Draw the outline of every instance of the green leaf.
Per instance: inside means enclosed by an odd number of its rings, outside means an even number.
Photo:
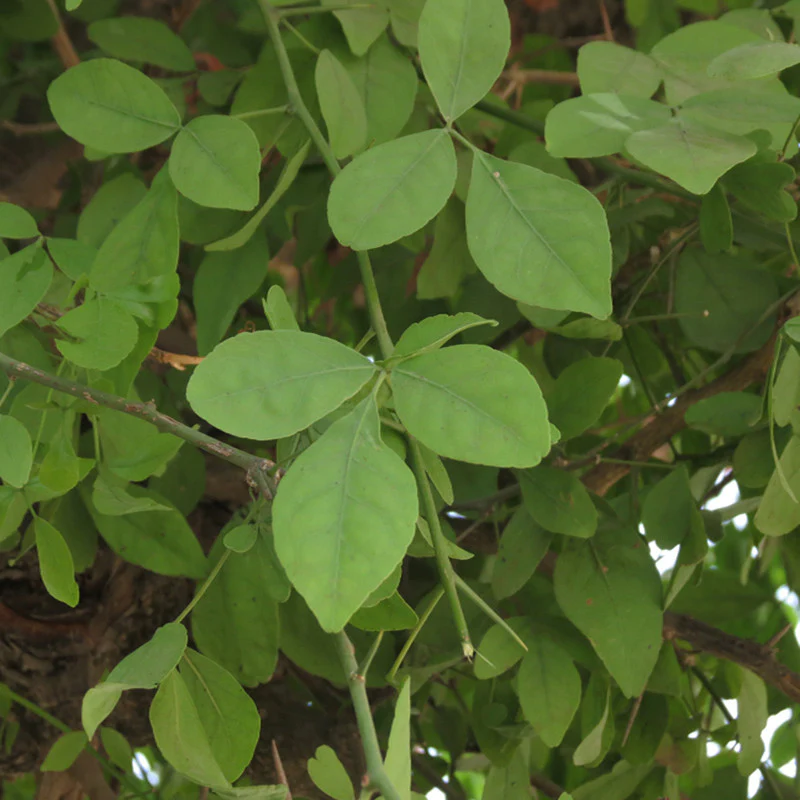
[[[733,227],[730,207],[728,203],[727,196],[721,185],[718,183],[702,198],[699,218],[701,242],[708,253],[715,254],[729,250],[733,242]]]
[[[287,787],[282,784],[277,785],[243,786],[227,789],[215,789],[210,795],[221,800],[285,800],[287,793]]]
[[[47,248],[51,257],[60,270],[66,274],[72,281],[77,281],[90,273],[97,253],[97,249],[86,243],[74,239],[47,237]]]
[[[81,474],[86,460],[77,458],[71,438],[73,426],[71,417],[65,416],[65,422],[60,431],[51,442],[46,454],[40,465],[38,477],[44,486],[60,494],[65,494],[75,486],[85,476]]]
[[[508,157],[509,161],[525,164],[579,184],[578,179],[566,160],[552,155],[548,152],[544,143],[534,140],[530,140],[517,145],[510,153]]]
[[[113,728],[103,726],[100,729],[100,735],[103,747],[112,763],[124,770],[128,770],[133,761],[134,756],[132,748],[125,736]]]
[[[771,406],[772,416],[775,422],[780,426],[789,425],[800,404],[800,355],[795,347],[789,347],[778,369],[777,377],[772,388]],[[783,332],[791,331],[790,319],[783,328]]]
[[[119,303],[98,296],[69,311],[58,322],[58,327],[77,341],[60,340],[55,343],[64,357],[81,367],[103,371],[110,369],[118,364],[131,352],[138,338],[139,330],[135,320]]]
[[[580,48],[577,61],[577,71],[583,95],[608,92],[648,98],[654,94],[661,82],[661,72],[656,63],[644,53],[607,41],[592,41]]]
[[[94,415],[99,428],[104,466],[117,476],[127,481],[142,481],[155,474],[159,475],[185,442],[174,435],[159,432],[154,426],[143,420],[108,409],[95,409]]]
[[[53,265],[39,244],[35,243],[5,258],[0,255],[0,335],[11,329],[28,316],[43,298],[49,287],[53,276]]]
[[[741,486],[751,489],[763,489],[768,483],[775,467],[770,444],[769,430],[765,430],[742,437],[733,454],[733,467],[737,483]]]
[[[711,78],[722,78],[732,81],[749,80],[771,76],[800,63],[800,46],[785,42],[761,41],[744,44],[727,51],[714,58],[708,66],[707,73]]]
[[[686,467],[681,467],[671,472],[650,490],[645,499],[642,511],[642,521],[649,540],[653,540],[663,549],[670,549],[680,544],[696,531],[704,532],[703,519],[691,492],[688,473]]]
[[[553,534],[536,524],[525,507],[521,506],[511,517],[503,532],[492,571],[491,584],[495,597],[499,600],[512,596],[524,586],[533,575],[537,567],[549,549]]]
[[[567,653],[545,636],[538,635],[531,638],[528,651],[521,663],[517,679],[517,688],[523,713],[547,747],[557,747],[561,742],[580,704],[581,692],[581,680],[573,661]]]
[[[546,117],[545,136],[548,151],[551,155],[568,158],[581,157],[595,157],[613,154],[622,150],[628,137],[634,132],[660,126],[667,122],[671,116],[669,109],[662,104],[645,98],[613,93],[600,93],[570,99],[556,105]]]
[[[369,359],[336,341],[310,333],[282,330],[240,334],[219,344],[195,370],[187,389],[187,399],[196,413],[218,428],[234,435],[263,440],[285,437],[304,429],[338,407],[357,392],[377,371]]]
[[[149,63],[169,70],[186,72],[195,70],[195,63],[191,52],[185,42],[164,23],[158,20],[144,17],[127,16],[98,20],[89,25],[87,32],[89,39],[111,56],[124,60]]]
[[[315,785],[323,792],[336,800],[354,800],[354,791],[348,774],[333,749],[326,745],[317,748],[315,756],[308,761],[308,773]]]
[[[573,761],[576,766],[582,766],[591,765],[602,757],[608,746],[604,741],[606,732],[606,726],[609,720],[609,714],[611,710],[611,692],[609,686],[605,693],[605,702],[603,706],[604,710],[598,722],[586,735],[575,750],[573,756]]]
[[[165,169],[158,173],[146,195],[127,212],[100,245],[90,273],[90,284],[97,292],[117,295],[128,287],[147,284],[155,279],[175,275],[180,244],[177,208],[177,193]]]
[[[416,71],[410,60],[392,43],[386,34],[382,34],[361,58],[357,58],[348,53],[336,51],[337,56],[347,71],[359,95],[366,114],[366,143],[372,146],[392,140],[400,134],[412,113],[419,81]]]
[[[550,421],[558,428],[564,441],[575,437],[596,423],[617,389],[624,367],[618,360],[602,357],[591,357],[574,362],[558,374],[554,387],[546,397]]]
[[[752,431],[753,426],[761,419],[763,403],[762,398],[754,394],[736,391],[737,392],[723,392],[711,397],[701,399],[690,406],[684,417],[688,426],[715,435],[730,437],[736,437]]]
[[[793,198],[786,188],[794,182],[796,175],[794,168],[785,162],[765,163],[758,158],[732,168],[724,179],[725,187],[744,205],[753,211],[781,222],[793,221],[797,215],[797,206]]]
[[[70,551],[62,535],[53,525],[37,515],[33,521],[40,572],[42,579],[49,594],[58,600],[71,607],[75,607],[79,601],[79,589],[75,580],[73,559]]]
[[[800,99],[790,95],[777,80],[774,87],[770,84],[769,91],[763,83],[745,84],[736,84],[735,87],[706,92],[691,97],[682,104],[681,116],[730,133],[746,135],[757,130],[767,131],[771,136],[773,149],[780,150],[791,133],[800,109]]]
[[[199,355],[207,355],[222,339],[233,321],[240,306],[257,292],[266,278],[269,262],[269,254],[266,235],[258,231],[244,246],[236,250],[207,253],[201,262],[196,272],[192,290],[194,307],[197,321],[197,350]]]
[[[782,536],[790,532],[800,524],[800,504],[795,501],[787,491],[777,468],[770,479],[754,519],[754,526],[766,536]],[[789,487],[796,497],[800,496],[800,437],[794,434],[780,456],[780,468]]]
[[[184,679],[178,671],[172,670],[162,682],[150,706],[149,717],[157,746],[167,762],[183,775],[204,786],[215,787],[226,787],[230,785],[215,758],[198,711]]]
[[[631,796],[638,786],[653,769],[652,763],[633,766],[621,759],[609,772],[584,784],[572,792],[573,800],[625,800]]]
[[[556,599],[567,617],[588,638],[624,694],[629,698],[641,694],[658,657],[662,633],[662,590],[660,577],[643,541],[632,531],[616,529],[608,532],[600,531],[588,542],[569,540],[557,562],[554,577]]]
[[[350,620],[350,624],[364,631],[380,631],[405,630],[413,628],[418,623],[418,616],[399,594],[395,592],[387,598],[375,604],[360,608]]]
[[[339,7],[333,13],[340,22],[351,51],[358,56],[363,55],[383,32],[389,23],[389,14],[384,2],[376,2],[367,7],[356,0],[323,0],[322,5],[334,5]],[[342,9],[342,5],[362,6],[352,10]]]
[[[494,624],[484,635],[477,649],[477,655],[474,665],[474,673],[476,678],[483,680],[493,678],[512,668],[525,655],[526,650],[515,637],[510,634],[506,627],[510,628],[524,641],[532,640],[535,636],[529,617],[512,617],[504,621],[506,625]]]
[[[510,753],[499,759],[495,757],[492,765],[487,775],[481,800],[528,800],[531,794],[531,784],[526,747],[517,744],[516,738],[509,740],[503,737],[511,749]]]
[[[145,689],[154,688],[179,663],[187,644],[187,633],[183,625],[172,622],[161,626],[155,632],[150,640],[132,652],[116,665],[107,678],[107,682],[120,684],[127,688],[138,688]]]
[[[395,711],[390,731],[384,767],[387,776],[402,800],[408,800],[410,796],[412,775],[411,752],[411,731],[410,727],[411,707],[411,678],[406,678],[400,691],[396,702]]]
[[[152,638],[127,656],[112,670],[105,681],[90,689],[83,698],[82,709],[82,724],[88,737],[93,738],[97,728],[113,710],[124,689],[153,689],[176,667],[182,656],[187,644],[187,636],[186,629],[178,623],[167,623],[156,630]]]
[[[55,120],[66,133],[83,144],[108,153],[126,153],[144,150],[165,140],[179,129],[181,122],[179,113],[166,94],[156,83],[137,70],[118,61],[102,58],[83,62],[69,69],[51,83],[47,92],[48,101]]]
[[[226,548],[236,553],[244,554],[250,550],[256,543],[258,539],[258,530],[257,526],[250,524],[244,524],[233,528],[226,533],[223,538],[223,542]]]
[[[548,308],[585,312],[599,318],[606,318],[611,312],[610,276],[611,272],[611,246],[606,216],[599,202],[583,187],[528,166],[507,162],[477,151],[474,158],[466,210],[466,224],[470,251],[482,273],[501,292],[516,300]],[[580,236],[575,235],[576,225],[582,231]]]
[[[733,82],[723,77],[712,77],[708,72],[709,65],[720,55],[742,44],[763,41],[759,35],[745,29],[719,21],[704,21],[681,27],[663,38],[653,48],[650,54],[662,70],[667,103],[677,105],[695,94],[729,87]]]
[[[234,781],[240,776],[252,759],[261,729],[261,719],[255,704],[231,673],[214,661],[191,649],[186,649],[180,667],[180,674],[193,701],[214,757],[228,781]]]
[[[153,510],[120,516],[103,514],[90,505],[89,510],[99,532],[111,549],[124,560],[163,575],[201,578],[206,574],[207,566],[206,559],[194,533],[183,516],[171,506],[168,510]],[[128,491],[134,498],[151,497],[149,490],[131,485]]]
[[[543,465],[519,473],[520,483],[525,506],[534,521],[550,532],[582,538],[588,538],[594,535],[597,525],[597,511],[585,487],[573,473]]]
[[[299,148],[295,154],[286,161],[276,184],[266,201],[261,206],[245,223],[241,228],[225,238],[214,242],[206,246],[207,251],[233,250],[242,247],[250,241],[268,214],[291,187],[304,163],[310,148],[311,141],[307,140],[305,144]]]
[[[277,285],[271,286],[263,303],[265,315],[270,325],[273,330],[300,330],[294,311],[291,306],[283,288]]]
[[[84,749],[88,743],[87,735],[82,731],[72,731],[61,736],[56,740],[48,752],[39,769],[43,772],[62,772],[69,769]]]
[[[360,151],[366,142],[367,130],[367,122],[365,108],[360,95],[346,69],[330,50],[324,49],[319,55],[316,66],[315,79],[321,110],[325,121],[332,150],[336,158],[341,159]]]
[[[32,465],[33,453],[33,447],[30,435],[26,427],[14,417],[7,415],[0,415],[0,478],[5,483],[16,488],[20,488],[28,482]]]
[[[439,455],[467,462],[500,466],[534,466],[550,449],[550,437],[544,402],[535,379],[522,364],[503,353],[479,345],[456,345],[409,359],[392,369],[391,380],[397,414],[410,433]],[[481,375],[492,375],[492,381],[480,380]]]
[[[396,241],[417,231],[433,218],[445,204],[455,185],[457,169],[455,150],[448,133],[440,128],[406,136],[373,148],[358,156],[337,176],[332,185],[328,203],[328,219],[334,234],[341,243],[356,250],[372,249]]]
[[[677,114],[665,125],[634,133],[625,141],[625,148],[632,156],[650,168],[672,179],[689,191],[698,194],[704,194],[710,191],[718,179],[733,166],[746,160],[756,153],[758,147],[751,139],[726,133]]]
[[[489,92],[504,67],[511,43],[508,13],[503,0],[427,0],[419,18],[418,45],[421,66],[428,85],[446,121],[452,122],[473,106]]]
[[[762,320],[765,311],[778,300],[778,292],[772,274],[741,257],[720,254],[712,256],[696,249],[687,249],[681,254],[678,264],[675,288],[675,309],[681,316],[679,322],[683,331],[692,343],[712,351],[723,353],[732,347],[737,352],[751,352],[765,344],[772,332],[775,321],[774,313]]]
[[[737,729],[741,747],[737,760],[737,766],[740,774],[747,776],[760,767],[764,749],[764,744],[761,737],[769,717],[766,686],[761,678],[748,670],[740,667],[741,688],[737,698],[738,704]]]
[[[270,533],[260,529],[257,541],[245,555],[230,551],[222,568],[195,607],[191,616],[193,638],[202,652],[224,667],[246,686],[255,686],[268,681],[276,666],[278,655],[279,624],[277,603],[285,601],[289,595],[290,587],[274,552]],[[225,551],[224,540],[221,536],[210,551],[209,560],[215,566]]]
[[[121,220],[144,198],[148,190],[141,180],[128,173],[124,173],[108,181],[100,187],[80,214],[77,229],[77,240],[88,247],[97,249]]]
[[[39,235],[37,223],[31,214],[23,208],[8,202],[0,202],[0,238],[24,239],[37,237]]]
[[[294,462],[281,482],[273,507],[276,552],[292,584],[304,598],[324,629],[331,632],[340,630],[373,590],[388,576],[401,560],[413,537],[418,511],[416,485],[410,470],[380,439],[380,423],[374,398],[370,395],[349,414],[336,422]]]
[[[396,344],[391,359],[419,355],[439,349],[451,339],[464,331],[477,326],[486,325],[497,326],[497,321],[489,320],[470,312],[463,312],[452,315],[442,314],[427,317],[420,321],[414,323],[405,330]]]
[[[240,119],[219,115],[209,115],[196,118],[182,128],[175,140],[169,160],[169,173],[175,186],[181,194],[200,205],[215,208],[228,208],[247,211],[255,207],[259,198],[259,176],[261,165],[261,156],[258,141],[250,128]]]
[[[419,299],[449,298],[455,296],[463,279],[468,274],[477,269],[468,248],[466,232],[464,203],[452,196],[435,219],[433,246],[417,277],[417,295]]]
[[[424,445],[419,444],[420,452],[425,468],[426,472],[438,493],[447,504],[452,504],[455,498],[452,483],[445,467],[442,461],[438,455]]]
[[[92,496],[92,502],[97,511],[104,515],[117,516],[148,511],[155,511],[170,510],[171,507],[159,502],[151,496],[145,495],[135,497],[128,492],[126,484],[112,475],[100,473],[94,481]]]

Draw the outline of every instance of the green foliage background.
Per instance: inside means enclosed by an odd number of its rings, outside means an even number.
[[[36,0],[0,8],[0,120],[10,136],[45,135],[82,144],[55,209],[5,198],[0,206],[0,546],[6,569],[37,559],[37,580],[64,613],[93,613],[85,594],[91,569],[102,552],[195,589],[188,605],[82,691],[81,718],[63,720],[0,672],[0,745],[13,755],[23,708],[55,729],[36,775],[70,770],[82,787],[81,753],[95,757],[106,789],[125,796],[283,798],[283,778],[256,766],[264,714],[249,691],[289,673],[328,690],[355,710],[364,763],[354,766],[334,740],[302,757],[303,784],[338,800],[419,797],[435,786],[453,800],[543,797],[578,800],[745,798],[757,772],[761,798],[797,797],[798,781],[779,771],[797,756],[800,653],[794,634],[800,516],[800,372],[795,158],[800,117],[800,3],[627,0],[623,28],[629,46],[592,36],[572,57],[547,37],[514,35],[504,0],[323,0],[320,6],[249,0],[210,1],[164,18],[125,15],[113,0]],[[205,468],[212,458],[228,463],[249,501],[226,504],[227,523],[206,542],[196,529],[211,503]],[[147,691],[150,729],[145,741],[129,741],[110,716],[124,695]],[[132,771],[133,749],[145,746],[162,775],[155,788]],[[776,713],[781,722],[766,751],[761,732]],[[710,505],[735,480],[739,499]],[[26,778],[5,784],[9,796],[25,796]],[[189,342],[198,355],[170,352],[169,341]],[[655,566],[665,550],[674,550],[674,566]]]

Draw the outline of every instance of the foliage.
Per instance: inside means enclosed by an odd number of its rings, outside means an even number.
[[[0,550],[11,565],[35,549],[44,590],[65,609],[86,608],[87,571],[104,550],[146,571],[196,585],[190,604],[86,691],[73,728],[30,701],[10,677],[0,688],[2,744],[13,753],[16,707],[38,714],[60,732],[40,770],[67,771],[87,749],[120,792],[169,796],[175,786],[147,787],[131,770],[133,747],[109,718],[125,692],[148,691],[151,740],[184,796],[280,798],[280,783],[253,786],[248,775],[264,713],[246,691],[273,679],[279,659],[350,692],[368,769],[360,797],[412,798],[437,785],[448,797],[612,799],[747,797],[748,777],[760,772],[763,798],[796,796],[779,768],[796,757],[797,717],[786,713],[767,753],[760,737],[769,719],[800,699],[800,651],[792,634],[796,611],[775,598],[797,592],[800,513],[800,337],[797,324],[796,128],[800,119],[800,5],[794,0],[767,10],[736,3],[626,1],[636,48],[592,40],[577,52],[578,95],[528,81],[510,59],[533,69],[573,68],[556,44],[531,35],[511,48],[511,24],[502,0],[387,0],[375,3],[205,2],[180,26],[119,13],[113,0],[66,0],[66,30],[45,1],[0,9],[0,49],[14,57],[3,66],[0,117],[9,121],[33,98],[63,133],[85,146],[55,210],[0,202]],[[236,470],[250,493],[205,551],[186,518],[205,501],[205,466],[192,447]],[[350,800],[356,792],[332,742],[307,753],[309,777],[326,796]],[[79,30],[86,49],[68,70],[42,56],[48,38]],[[187,319],[199,358],[156,348]],[[725,507],[709,503],[733,480],[742,496]],[[657,564],[659,549],[675,551],[674,567]]]

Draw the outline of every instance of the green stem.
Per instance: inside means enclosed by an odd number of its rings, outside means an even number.
[[[393,683],[396,675],[398,671],[415,640],[433,611],[445,593],[444,588],[440,585],[431,595],[427,605],[424,610],[420,613],[418,621],[401,649],[387,676],[387,682]]]
[[[302,98],[287,51],[279,30],[280,11],[272,6],[267,0],[259,0],[272,44],[275,49],[284,82],[292,109],[299,117],[333,177],[340,174],[341,168],[331,148]],[[393,350],[393,345],[384,316],[369,256],[366,251],[357,251],[357,257],[365,293],[365,298],[372,326],[376,334],[383,357],[387,359]]]
[[[412,465],[422,495],[424,515],[429,527],[441,583],[448,598],[452,613],[461,641],[463,653],[468,659],[472,657],[474,650],[456,586],[457,577],[446,551],[446,540],[442,531],[434,499],[418,443],[413,437],[409,435],[408,439]]]
[[[353,646],[346,634],[343,630],[335,636],[338,654],[352,700],[364,752],[368,776],[374,787],[381,792],[385,800],[401,800],[400,795],[386,774],[366,690],[366,680],[359,673]]]
[[[259,0],[265,22],[267,26],[270,38],[275,49],[283,79],[286,87],[290,106],[303,123],[331,173],[335,177],[342,170],[331,149],[301,96],[300,92],[287,51],[279,30],[280,11],[272,6],[267,0]]]
[[[14,387],[15,381],[9,378],[8,385],[0,398],[0,409],[4,405]]]
[[[367,654],[358,671],[360,676],[365,680],[370,667],[379,647],[385,631],[381,630],[373,641]]]
[[[283,10],[277,11],[281,20],[291,16],[315,14],[357,9],[361,10],[366,9],[371,9],[376,7],[374,3],[343,3],[320,6],[291,6]]]
[[[176,623],[181,623],[188,615],[202,598],[219,573],[229,557],[231,552],[227,547],[207,577],[201,585],[193,598],[175,620]]]
[[[259,118],[265,116],[275,115],[287,113],[290,109],[289,104],[281,106],[239,113],[230,115],[231,117],[242,120]]]
[[[477,593],[456,573],[455,578],[457,586],[491,619],[500,626],[520,645],[523,650],[527,651],[528,647],[518,634],[509,626],[508,622],[504,619]]]
[[[51,374],[0,353],[0,369],[13,379],[22,378],[78,398],[94,406],[100,406],[125,413],[150,423],[163,432],[172,434],[203,450],[243,469],[264,488],[269,490],[270,495],[274,494],[274,487],[265,470],[272,466],[271,462],[222,442],[182,423],[158,411],[152,402],[136,402],[82,385]]]
[[[321,50],[311,43],[295,26],[291,24],[287,18],[283,18],[280,23],[299,40],[299,42],[310,51],[319,57]]]

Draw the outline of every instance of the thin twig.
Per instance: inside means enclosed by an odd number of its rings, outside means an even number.
[[[163,432],[172,434],[209,453],[246,470],[248,477],[258,483],[270,498],[274,495],[275,486],[267,471],[275,466],[272,462],[234,447],[184,424],[160,412],[152,402],[136,402],[82,385],[51,374],[0,353],[0,369],[10,377],[21,378],[81,399],[93,406],[107,408],[131,415],[150,423]]]
[[[57,32],[51,38],[51,42],[56,53],[59,57],[64,67],[68,69],[77,65],[80,63],[80,59],[66,31],[61,16],[54,0],[46,0],[49,6],[53,15],[57,22],[58,28]]]
[[[412,436],[408,437],[412,465],[422,497],[424,515],[429,527],[441,583],[444,588],[459,635],[464,656],[469,659],[474,652],[466,620],[457,591],[455,572],[446,551],[446,541],[442,531],[434,499],[418,443]]]
[[[8,120],[0,120],[0,127],[10,132],[16,136],[39,135],[59,131],[61,127],[55,122],[33,123],[21,123]]]
[[[285,800],[292,800],[292,794],[275,739],[273,738],[271,742],[271,749],[276,773],[279,783],[280,783],[286,786]]]

